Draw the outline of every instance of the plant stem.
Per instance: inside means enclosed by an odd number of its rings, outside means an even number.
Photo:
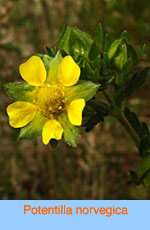
[[[105,90],[104,89],[103,94],[104,96],[112,107],[113,103],[114,104],[112,100],[109,96]]]
[[[113,115],[120,123],[124,128],[128,134],[132,139],[136,145],[138,148],[140,143],[140,138],[138,136],[135,132],[131,125],[130,124],[126,119],[122,112],[121,108],[115,104],[111,98],[109,96],[106,91],[103,91],[103,95],[104,95],[106,99],[109,103],[112,108],[113,113],[112,117]]]
[[[140,141],[140,139],[137,135],[134,130],[126,119],[122,113],[118,114],[116,117],[117,119],[124,128],[128,134],[132,139],[136,145],[138,147],[139,147]]]

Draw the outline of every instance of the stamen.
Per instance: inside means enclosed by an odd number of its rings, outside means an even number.
[[[66,101],[64,92],[63,87],[57,84],[53,84],[51,85],[47,85],[43,87],[39,90],[37,95],[37,99],[35,103],[38,109],[38,111],[40,111],[44,113],[46,117],[51,118],[56,118],[59,114],[63,112],[65,108],[65,101]]]

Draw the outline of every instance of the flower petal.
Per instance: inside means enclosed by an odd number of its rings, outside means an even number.
[[[24,63],[20,65],[19,70],[22,77],[27,83],[33,86],[42,86],[46,79],[46,70],[44,64],[41,59],[40,57],[36,56],[32,56]]]
[[[36,112],[36,107],[30,103],[21,101],[19,101],[11,104],[7,107],[7,111],[9,118],[9,122],[12,127],[17,128],[23,127],[27,125],[28,123],[34,119]]]
[[[80,126],[82,123],[82,113],[85,106],[85,100],[83,99],[80,99],[72,101],[67,110],[68,116],[68,117],[70,121],[73,125]]]
[[[56,120],[52,119],[53,120],[50,120],[45,124],[43,128],[42,135],[43,142],[46,146],[53,137],[55,139],[58,140],[62,138],[63,129],[60,123]]]
[[[80,68],[77,64],[73,59],[71,56],[67,56],[63,58],[60,64],[59,68],[58,77],[60,82],[65,86],[71,86],[77,83],[79,79],[80,73]]]

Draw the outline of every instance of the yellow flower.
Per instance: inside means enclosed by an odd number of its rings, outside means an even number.
[[[78,82],[80,75],[80,68],[70,55],[63,58],[58,52],[55,58],[51,60],[49,58],[49,66],[47,69],[45,64],[39,56],[33,56],[24,63],[20,65],[19,70],[22,77],[26,83],[20,83],[9,84],[5,87],[8,93],[17,101],[11,104],[7,107],[7,111],[10,125],[15,128],[21,128],[25,126],[21,131],[20,137],[24,136],[28,138],[36,136],[42,131],[43,144],[48,144],[51,139],[61,140],[63,133],[67,142],[76,147],[76,142],[71,141],[71,131],[74,136],[77,135],[77,130],[72,127],[82,125],[82,113],[85,106],[85,99],[90,99],[97,90],[98,88],[96,84],[83,82],[79,84],[75,84]],[[85,95],[90,93],[87,90],[91,91],[90,95]],[[19,99],[19,94],[20,96],[20,102]]]

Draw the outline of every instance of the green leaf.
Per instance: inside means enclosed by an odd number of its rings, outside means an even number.
[[[16,101],[20,101],[33,102],[33,101],[35,97],[35,92],[34,94],[35,87],[31,86],[28,84],[24,82],[18,82],[14,83],[9,83],[4,85],[5,90],[12,99]]]
[[[64,88],[65,92],[66,98],[70,101],[82,98],[86,100],[87,101],[91,99],[96,93],[98,90],[100,86],[100,85],[95,84],[89,81],[79,81],[77,85],[70,87],[66,87]]]
[[[60,122],[63,127],[64,131],[63,133],[63,137],[66,143],[72,146],[73,147],[77,147],[78,140],[79,136],[79,132],[78,127],[72,125],[69,120],[67,116],[68,115],[64,113],[58,117],[58,121]]]
[[[119,47],[118,54],[116,56],[114,61],[117,68],[122,71],[123,68],[127,61],[127,47],[125,43],[122,43]]]
[[[45,48],[49,56],[53,58],[54,57],[56,56],[57,50],[56,49],[52,49],[48,47]]]
[[[128,57],[132,59],[132,60],[135,65],[139,60],[138,54],[135,48],[133,48],[135,47],[129,44],[127,44]]]
[[[98,69],[100,73],[101,69],[102,61],[100,56],[97,56],[93,63],[95,69]]]
[[[96,29],[96,32],[95,39],[94,39],[96,44],[98,48],[99,53],[102,51],[103,47],[103,30],[101,24],[99,24]]]
[[[99,48],[95,42],[93,42],[90,49],[89,54],[89,59],[94,60],[99,54]]]
[[[135,73],[127,85],[125,89],[123,95],[124,93],[124,97],[127,97],[133,94],[134,92],[145,84],[147,80],[150,76],[150,68],[148,67],[145,68],[140,72]]]
[[[58,45],[59,49],[63,49],[66,53],[72,56],[75,60],[81,55],[85,57],[88,57],[88,54],[92,43],[92,39],[90,35],[76,28],[71,27],[67,26],[65,26],[60,36]]]
[[[123,66],[122,70],[124,70],[122,71],[127,73],[131,71],[133,67],[133,62],[131,58],[129,58]]]
[[[124,38],[128,44],[130,42],[130,38],[128,33],[125,29],[125,31],[123,31],[122,35],[121,33],[121,38]]]
[[[96,99],[91,100],[89,103],[88,102],[84,110],[83,115],[85,119],[85,120],[84,126],[86,127],[86,131],[88,132],[92,130],[97,123],[102,122],[104,121],[105,115],[106,117],[109,113],[109,108],[107,104]]]
[[[150,169],[146,174],[145,176],[144,174],[143,183],[147,188],[150,188]]]
[[[36,137],[40,135],[41,135],[44,124],[49,120],[42,114],[43,113],[37,112],[34,119],[26,126],[22,128],[21,127],[19,138],[18,136],[18,140],[25,139],[31,139]]]
[[[108,51],[108,57],[111,61],[112,59],[116,54],[118,49],[122,42],[122,40],[115,40],[111,45]]]
[[[39,56],[42,60],[44,64],[47,71],[48,71],[52,58],[48,55],[37,54],[37,56]]]
[[[136,114],[137,113],[132,112],[127,108],[125,108],[124,113],[126,118],[132,127],[140,138],[143,138],[146,134],[147,136],[147,130],[144,124],[143,126],[143,123],[141,124]]]
[[[140,155],[143,156],[150,155],[150,136],[144,136],[141,141],[140,143],[139,150]]]
[[[147,156],[143,158],[137,171],[138,180],[139,179],[140,179],[145,176],[143,175],[146,174],[150,169],[150,155]]]
[[[110,85],[114,82],[115,78],[114,76],[107,76],[100,79],[100,81],[101,87],[100,85],[100,90],[104,90],[106,87]]]

